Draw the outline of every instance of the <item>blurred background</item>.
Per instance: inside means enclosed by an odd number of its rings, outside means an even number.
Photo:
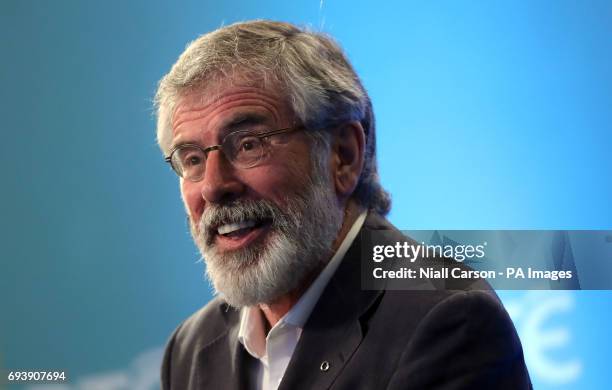
[[[165,341],[176,325],[211,298],[211,290],[203,276],[203,266],[189,235],[175,177],[164,162],[155,142],[152,98],[158,81],[189,42],[204,32],[241,20],[268,18],[289,21],[332,34],[344,47],[372,97],[378,124],[378,151],[381,176],[395,203],[389,219],[401,229],[612,229],[612,153],[612,3],[605,1],[496,1],[364,2],[331,0],[285,1],[61,1],[1,0],[0,5],[0,116],[2,132],[0,159],[2,173],[0,299],[0,369],[66,369],[71,383],[61,386],[23,386],[28,389],[158,389],[158,366]],[[536,389],[609,389],[612,297],[611,291],[499,292],[520,333],[532,379]]]

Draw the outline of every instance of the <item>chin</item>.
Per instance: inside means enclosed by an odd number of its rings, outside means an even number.
[[[308,276],[321,265],[321,253],[301,253],[299,246],[284,237],[274,234],[266,244],[254,245],[241,250],[219,253],[215,249],[205,252],[204,256],[207,266],[206,273],[218,295],[226,300],[228,304],[235,307],[252,306],[258,304],[269,304],[277,301],[285,295],[299,288]]]

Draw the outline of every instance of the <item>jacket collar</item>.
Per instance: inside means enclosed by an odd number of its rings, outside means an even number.
[[[196,389],[247,389],[249,381],[248,375],[250,371],[249,366],[253,363],[253,359],[244,349],[238,340],[239,311],[231,307],[226,303],[221,301],[218,305],[217,309],[225,325],[220,333],[212,334],[210,340],[197,352],[195,376]]]
[[[331,386],[361,342],[364,336],[362,319],[371,307],[377,303],[382,295],[381,290],[361,290],[361,269],[362,237],[368,230],[393,229],[382,217],[369,213],[359,236],[355,239],[315,307],[306,325],[279,387],[279,390],[287,390],[297,388],[326,389]]]

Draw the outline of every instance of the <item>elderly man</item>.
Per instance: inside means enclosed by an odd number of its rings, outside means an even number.
[[[162,367],[163,389],[417,389],[530,388],[529,380],[517,335],[503,307],[492,292],[441,289],[432,291],[407,291],[363,290],[360,284],[360,234],[382,230],[401,238],[401,234],[383,218],[390,208],[390,199],[379,183],[376,165],[374,119],[370,100],[355,72],[337,44],[325,35],[305,31],[285,22],[253,21],[220,28],[192,42],[160,83],[156,98],[158,113],[158,141],[166,159],[180,178],[180,187],[194,239],[206,263],[206,272],[218,296],[180,325],[168,343]]]

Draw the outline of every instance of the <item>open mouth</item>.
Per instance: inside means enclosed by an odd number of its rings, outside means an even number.
[[[263,237],[268,231],[271,225],[271,220],[253,220],[252,219],[238,222],[226,223],[219,225],[217,228],[213,229],[215,244],[222,250],[236,250],[247,246],[254,242],[263,238]]]

